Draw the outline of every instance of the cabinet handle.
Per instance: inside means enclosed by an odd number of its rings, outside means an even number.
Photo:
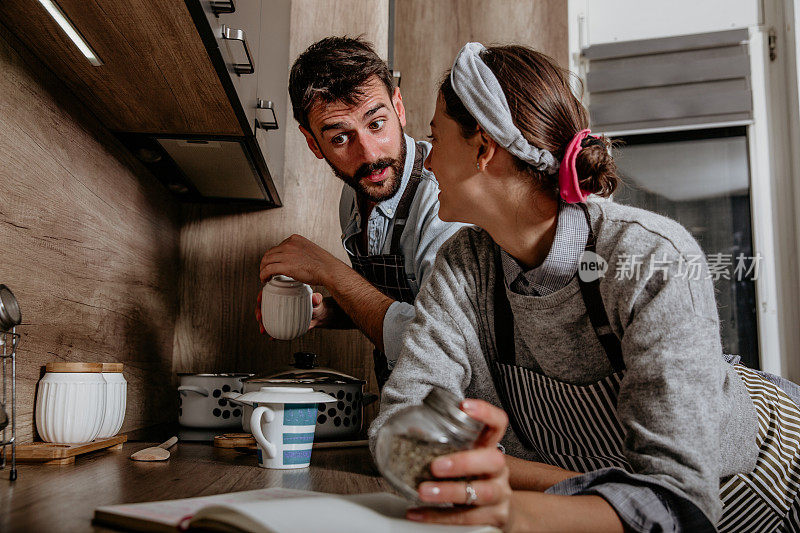
[[[209,2],[209,4],[211,9],[215,16],[219,16],[221,14],[227,14],[234,13],[236,10],[234,0],[213,0]]]
[[[255,69],[254,65],[246,39],[244,30],[231,28],[225,25],[222,25],[222,38],[226,40],[231,40],[240,41],[243,45],[247,59],[247,63],[234,63],[233,65],[234,71],[237,75],[254,73]]]
[[[279,128],[278,122],[272,101],[265,101],[259,98],[256,106],[257,110],[266,110],[270,111],[272,115],[272,119],[267,121],[263,121],[256,117],[256,126],[261,128],[265,130],[275,130]]]

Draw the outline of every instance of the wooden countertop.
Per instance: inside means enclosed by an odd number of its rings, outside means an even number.
[[[171,449],[171,458],[165,462],[136,462],[129,459],[130,453],[159,443],[128,442],[120,451],[100,451],[77,459],[75,465],[51,466],[38,464],[18,464],[19,479],[12,483],[8,480],[8,470],[0,471],[0,531],[112,531],[90,524],[95,508],[104,505],[182,498],[261,488],[280,487],[335,493],[356,493],[390,491],[388,484],[380,477],[367,448],[314,449],[310,468],[293,470],[271,470],[258,467],[255,455],[217,448],[205,443],[180,442]]]

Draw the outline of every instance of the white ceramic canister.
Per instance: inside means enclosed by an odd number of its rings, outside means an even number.
[[[99,439],[113,437],[119,432],[123,424],[126,408],[127,383],[122,373],[124,366],[122,363],[102,363],[102,375],[106,383],[106,403],[105,412],[102,425],[97,437]]]
[[[313,292],[310,286],[283,275],[276,275],[262,288],[262,300],[261,305],[262,323],[267,333],[275,339],[290,340],[305,334],[309,329],[312,313],[312,296]]]
[[[45,376],[38,383],[35,413],[37,430],[43,441],[55,443],[83,443],[90,442],[96,438],[101,428],[105,414],[106,394],[106,380],[102,377],[102,363],[47,363]]]

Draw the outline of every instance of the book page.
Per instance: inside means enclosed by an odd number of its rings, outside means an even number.
[[[405,511],[412,505],[401,497],[386,493],[351,495],[330,495],[294,498],[282,501],[278,504],[266,504],[256,501],[216,505],[204,508],[197,512],[190,525],[200,524],[210,527],[214,522],[234,526],[229,529],[256,533],[307,533],[311,531],[362,533],[488,533],[499,531],[489,526],[448,526],[415,522],[404,519]]]
[[[109,523],[115,517],[131,518],[140,521],[148,522],[178,529],[200,509],[209,505],[218,504],[241,503],[254,501],[263,502],[275,499],[317,495],[325,494],[299,490],[278,488],[270,488],[221,494],[202,497],[107,506],[96,508],[95,517]]]

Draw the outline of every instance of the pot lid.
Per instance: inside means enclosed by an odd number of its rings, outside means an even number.
[[[259,391],[254,391],[242,394],[234,399],[237,401],[252,403],[330,403],[338,401],[334,397],[320,392],[316,392],[310,387],[261,387]]]
[[[303,382],[305,384],[351,384],[362,385],[366,382],[346,374],[329,369],[318,368],[318,369],[307,370],[295,369],[268,376],[255,377],[243,380],[248,383],[268,383],[274,380]]]
[[[270,380],[277,379],[303,380],[303,384],[349,384],[364,385],[366,381],[332,369],[324,367],[319,367],[316,361],[317,355],[309,352],[298,352],[293,355],[294,361],[291,367],[274,374],[266,376],[261,376],[244,380],[250,383],[264,383]]]
[[[251,373],[204,373],[184,372],[180,372],[176,374],[179,376],[212,377],[226,378],[235,377],[249,377],[255,375]]]

